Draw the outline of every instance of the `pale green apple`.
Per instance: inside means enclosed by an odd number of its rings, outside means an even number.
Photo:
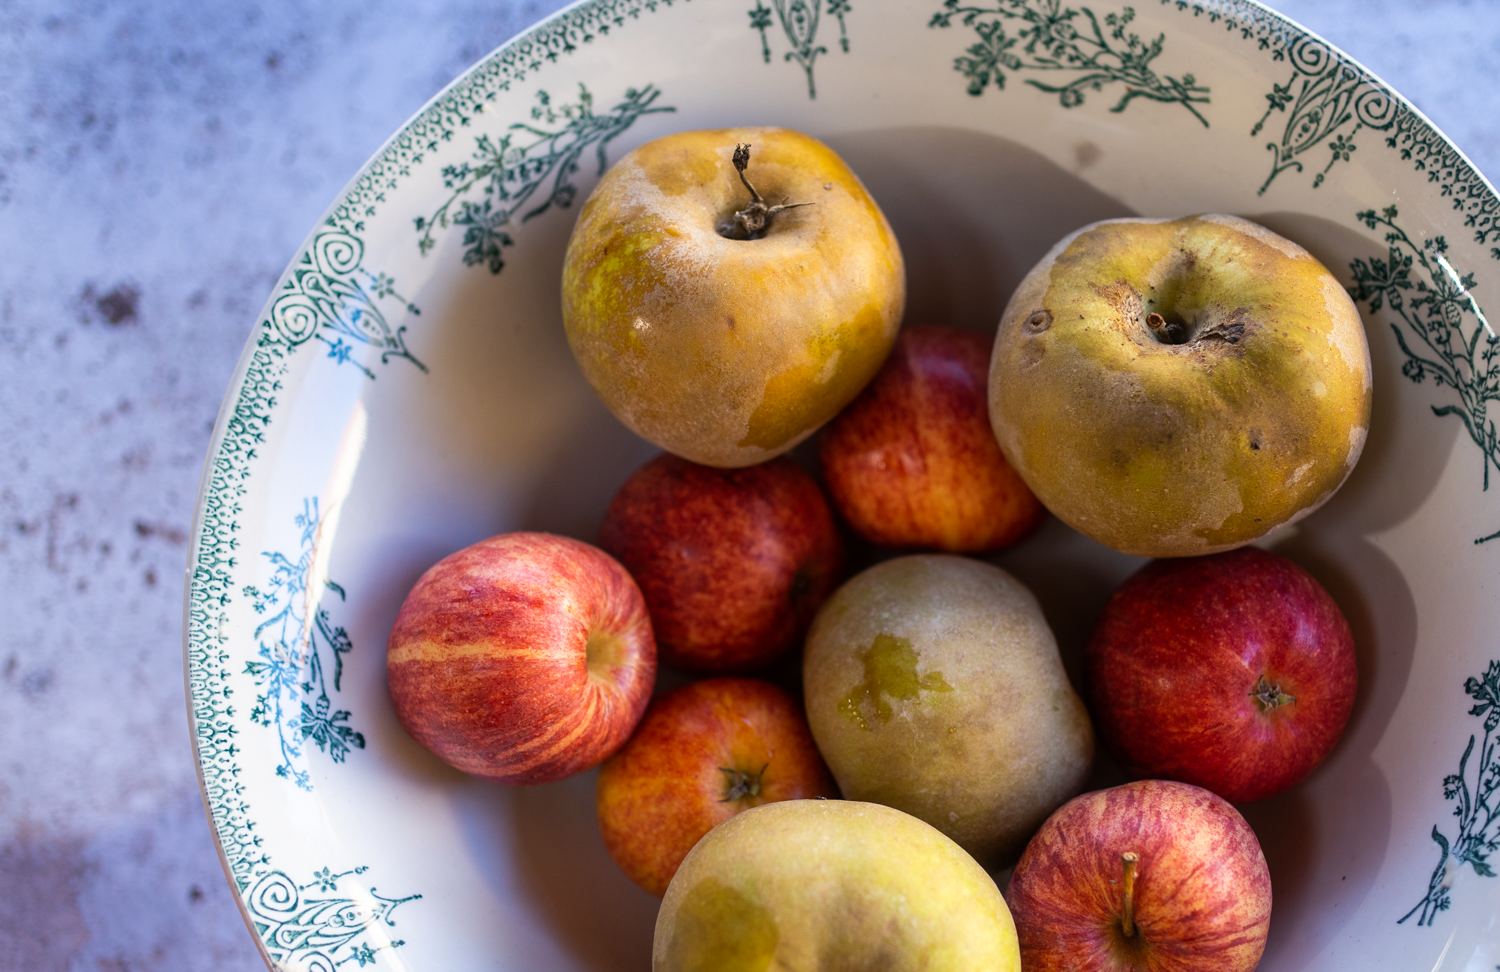
[[[901,557],[865,570],[836,591],[814,619],[804,651],[804,688],[809,723],[818,746],[846,797],[889,805],[926,820],[988,867],[1012,864],[1034,831],[1054,809],[1083,789],[1092,761],[1095,740],[1088,714],[1065,674],[1052,633],[1033,594],[1004,570],[976,560],[946,555]]]
[[[764,805],[740,813],[710,831],[690,852],[668,886],[656,923],[652,972],[869,972],[873,970],[922,970],[926,972],[1020,972],[1016,932],[1007,906],[991,877],[957,845],[921,820],[881,805],[833,800],[795,800]]]
[[[1367,438],[1372,371],[1364,329],[1350,296],[1326,268],[1300,246],[1238,216],[1205,215],[1172,220],[1122,219],[1090,224],[1061,241],[1023,280],[1003,314],[992,355],[989,390],[992,427],[1007,459],[1047,508],[1072,527],[1121,552],[1154,557],[1206,554],[1243,545],[1304,516],[1326,501],[1349,475]]]

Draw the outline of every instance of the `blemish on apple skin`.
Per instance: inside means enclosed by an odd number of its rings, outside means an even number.
[[[738,889],[711,877],[696,884],[686,894],[673,917],[673,932],[667,954],[670,966],[686,972],[765,972],[773,961],[779,939],[779,928],[769,910],[755,902]]]
[[[882,724],[889,722],[895,712],[888,699],[918,700],[922,691],[950,692],[954,690],[939,671],[930,671],[920,677],[917,673],[918,654],[910,640],[881,632],[869,647],[858,654],[864,666],[864,679],[838,704],[838,711],[865,731],[874,729],[865,715],[866,703],[873,706],[875,718]]]

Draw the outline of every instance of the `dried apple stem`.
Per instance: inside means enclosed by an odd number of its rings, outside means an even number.
[[[772,217],[786,210],[814,204],[810,202],[789,204],[785,202],[769,207],[746,175],[750,152],[750,144],[737,144],[732,160],[741,181],[751,196],[751,203],[744,209],[734,213],[732,226],[728,227],[727,231],[721,230],[722,234],[734,239],[754,240],[762,238],[769,227]]]
[[[1164,344],[1175,345],[1187,343],[1188,337],[1185,327],[1180,322],[1168,321],[1162,314],[1155,312],[1150,312],[1146,318],[1146,324],[1155,337]]]
[[[1134,896],[1136,871],[1139,858],[1135,852],[1126,852],[1121,855],[1123,872],[1122,891],[1122,930],[1125,937],[1135,937],[1135,903]]]

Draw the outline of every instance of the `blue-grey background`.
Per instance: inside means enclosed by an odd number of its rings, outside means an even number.
[[[0,0],[0,971],[255,970],[263,967],[222,875],[199,797],[185,712],[181,635],[186,536],[210,432],[236,358],[273,283],[326,206],[384,139],[466,66],[561,4],[555,0],[324,0],[320,2]],[[1426,112],[1492,180],[1500,176],[1500,93],[1490,71],[1500,60],[1500,0],[1286,0],[1278,8],[1352,53]]]

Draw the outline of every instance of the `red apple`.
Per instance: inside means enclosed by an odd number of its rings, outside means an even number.
[[[1272,906],[1270,877],[1261,848],[1251,827],[1229,803],[1205,789],[1169,781],[1148,780],[1081,795],[1059,808],[1032,838],[1014,871],[1006,896],[1014,919],[1025,972],[1147,972],[1248,972],[1256,967],[1264,950]]]
[[[1276,795],[1306,777],[1334,748],[1351,713],[1357,681],[1353,642],[1348,623],[1333,600],[1313,578],[1287,559],[1251,546],[1210,556],[1152,561],[1128,579],[1108,602],[1086,653],[1086,682],[1095,725],[1106,747],[1133,777],[1169,778],[1202,786],[1237,804]]]
[[[819,453],[824,481],[838,510],[858,534],[878,544],[899,547],[926,547],[957,553],[989,551],[1008,546],[1035,530],[1047,512],[1003,456],[991,428],[987,402],[990,340],[980,334],[951,327],[930,325],[903,329],[879,374],[820,435]]]
[[[614,559],[588,544],[556,535],[523,532],[495,536],[449,556],[424,573],[406,599],[389,636],[387,659],[389,688],[398,718],[415,739],[445,761],[464,772],[505,784],[536,784],[560,779],[596,765],[622,747],[647,706],[655,678],[655,647],[646,606],[634,581]]]
[[[639,584],[649,608],[662,660],[690,670],[717,673],[746,671],[767,664],[800,642],[814,613],[838,583],[844,552],[828,505],[815,481],[800,467],[784,457],[746,468],[718,470],[665,453],[632,474],[610,504],[601,531],[601,545],[622,562]]]
[[[609,853],[631,879],[651,893],[661,896],[688,852],[709,830],[743,810],[775,801],[838,796],[837,788],[813,741],[800,705],[786,692],[768,683],[746,678],[717,678],[692,683],[654,700],[634,735],[623,749],[603,765],[598,781],[596,804],[602,833]]]

